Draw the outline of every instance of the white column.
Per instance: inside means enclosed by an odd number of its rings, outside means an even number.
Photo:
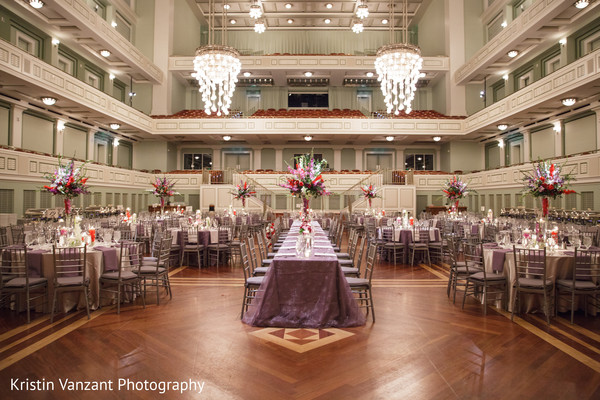
[[[442,170],[441,169],[441,151],[439,148],[436,150],[435,159],[435,169],[438,171]]]
[[[404,149],[396,149],[396,169],[399,170],[405,170],[405,162]]]
[[[449,56],[449,70],[446,81],[446,114],[451,115],[466,115],[466,85],[455,85],[453,77],[455,73],[465,62],[464,2],[464,0],[445,0],[445,17],[446,24],[445,28],[446,52]]]
[[[283,166],[283,149],[281,148],[275,148],[275,170],[281,171],[285,169]]]
[[[118,138],[114,137],[116,138],[113,138],[112,153],[112,165],[115,166],[118,164],[118,146],[115,146],[115,140]]]
[[[333,169],[336,171],[341,171],[342,167],[341,166],[341,149],[334,149],[333,162]]]
[[[54,139],[54,154],[59,155],[64,155],[64,123],[65,122],[61,123],[61,120],[57,119],[55,121],[55,129],[56,131]],[[62,125],[62,129],[58,128]]]
[[[523,137],[523,162],[530,162],[531,148],[531,142],[530,131],[528,130],[524,130],[522,131]]]
[[[559,157],[563,156],[564,152],[563,145],[563,137],[564,125],[563,120],[560,120],[553,122],[554,128],[555,152],[555,156]]]
[[[500,160],[500,165],[501,167],[506,165],[506,161],[505,163],[506,157],[506,143],[504,143],[504,145],[499,148]]]
[[[362,170],[363,170],[363,148],[355,148],[355,169]]]
[[[86,160],[90,160],[94,159],[95,155],[95,140],[94,142],[95,133],[97,130],[96,126],[93,128],[89,128],[87,131],[87,137],[86,156]]]
[[[599,107],[591,109],[595,112],[596,120],[596,149],[599,149],[600,147],[600,107]]]
[[[10,144],[15,147],[22,148],[23,142],[22,134],[23,132],[23,112],[27,108],[17,105],[13,104],[11,108],[11,137]]]
[[[254,169],[262,169],[262,153],[261,148],[253,148],[254,160]]]
[[[153,86],[152,97],[152,109],[151,114],[158,115],[167,115],[172,114],[171,103],[171,97],[172,75],[169,71],[169,58],[172,53],[174,17],[174,2],[170,0],[155,0],[154,37],[154,64],[158,66],[163,73],[163,83]]]
[[[212,169],[215,170],[220,170],[221,168],[221,150],[223,150],[219,147],[220,148],[214,148],[213,150],[212,163]]]

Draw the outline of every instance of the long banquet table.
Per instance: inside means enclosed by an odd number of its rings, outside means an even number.
[[[361,312],[339,265],[337,257],[329,241],[318,224],[314,221],[315,242],[312,256],[306,258],[298,257],[295,250],[299,227],[299,222],[295,221],[289,233],[277,254],[262,283],[257,295],[243,319],[244,323],[254,326],[297,328],[353,327],[366,324],[365,315]]]

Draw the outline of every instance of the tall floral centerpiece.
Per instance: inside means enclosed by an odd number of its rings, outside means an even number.
[[[475,191],[467,189],[467,183],[461,180],[460,176],[453,175],[453,177],[444,183],[442,190],[449,202],[454,202],[453,209],[458,211],[459,204],[459,200],[467,195],[471,192],[475,193]]]
[[[322,172],[327,164],[327,160],[315,160],[313,153],[306,154],[296,157],[296,164],[295,168],[288,166],[288,170],[292,177],[287,179],[286,184],[280,184],[280,186],[289,190],[292,196],[297,196],[303,198],[303,212],[304,216],[308,213],[310,197],[326,196],[331,194],[325,187],[324,181],[322,177]]]
[[[150,190],[152,193],[160,198],[161,206],[161,214],[164,213],[165,198],[178,194],[173,189],[176,182],[175,181],[171,181],[166,177],[156,177],[152,185],[155,188]]]
[[[557,199],[564,194],[577,193],[573,190],[569,190],[567,186],[570,181],[575,179],[569,174],[561,174],[561,167],[547,161],[540,161],[534,164],[533,172],[526,172],[523,180],[525,184],[525,188],[522,193],[525,195],[529,195],[542,198],[542,214],[545,219],[548,214],[549,202],[549,198]]]
[[[43,189],[55,195],[59,195],[64,196],[65,215],[68,217],[71,213],[72,207],[72,199],[78,197],[79,195],[89,193],[86,184],[88,178],[85,177],[84,162],[80,167],[75,167],[75,161],[72,160],[64,166],[59,158],[59,163],[54,172],[45,174],[44,178],[50,181],[49,185],[45,185]]]
[[[379,197],[377,194],[377,188],[376,188],[371,184],[367,185],[369,186],[366,185],[360,188],[363,192],[363,196],[367,199],[370,209],[372,206],[372,199]]]
[[[254,191],[252,187],[248,185],[249,184],[245,181],[240,181],[240,184],[236,186],[236,189],[231,193],[233,194],[235,199],[238,199],[242,201],[242,205],[244,209],[246,204],[246,199],[252,197],[256,195],[256,191]]]

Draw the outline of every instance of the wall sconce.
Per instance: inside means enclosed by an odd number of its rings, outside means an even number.
[[[553,125],[553,129],[555,132],[560,133],[562,129],[561,124],[561,123],[557,121]]]
[[[61,120],[58,120],[57,123],[57,130],[60,131],[64,131],[65,127],[65,122]]]

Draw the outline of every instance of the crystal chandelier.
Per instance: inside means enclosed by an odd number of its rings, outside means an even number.
[[[367,5],[363,4],[358,5],[356,12],[356,16],[361,19],[367,18],[369,14],[369,11]]]
[[[257,3],[259,2],[256,2],[250,6],[250,9],[249,14],[250,18],[258,19],[259,18],[262,16],[262,11],[260,5]]]
[[[260,19],[258,19],[255,23],[254,27],[254,31],[257,33],[261,34],[261,33],[265,32],[266,28],[264,20]]]
[[[404,43],[400,44],[392,44],[384,46],[378,49],[376,56],[375,67],[378,75],[378,79],[381,83],[381,88],[387,108],[387,113],[399,114],[400,110],[404,110],[408,115],[412,110],[411,105],[415,95],[416,89],[416,85],[420,76],[420,71],[423,62],[419,47],[407,43],[408,35],[408,21],[407,2],[404,0],[404,22],[402,30],[404,39]],[[393,0],[390,0],[390,40],[393,40],[393,26],[394,19]]]
[[[206,115],[216,112],[219,117],[223,114],[228,115],[232,98],[241,68],[241,63],[239,59],[239,53],[236,49],[225,45],[227,37],[226,25],[223,24],[221,37],[222,41],[221,45],[212,44],[214,37],[214,0],[209,0],[209,32],[208,45],[197,48],[194,63],[195,76],[199,83],[199,90],[202,95],[202,101],[204,102]],[[222,21],[227,21],[226,9],[224,9]]]
[[[363,32],[364,28],[363,22],[359,19],[354,19],[352,25],[352,31],[357,34]]]

